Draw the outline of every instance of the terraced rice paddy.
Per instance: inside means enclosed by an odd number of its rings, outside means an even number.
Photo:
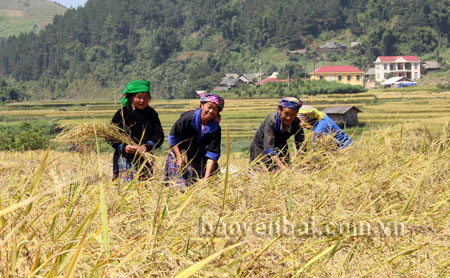
[[[306,104],[322,109],[328,106],[339,105],[354,105],[364,112],[359,114],[360,126],[347,129],[347,133],[351,134],[355,132],[360,135],[361,129],[372,129],[387,126],[393,123],[411,123],[418,127],[426,126],[433,132],[439,132],[442,124],[450,120],[450,92],[414,92],[402,93],[398,91],[391,92],[373,92],[351,95],[307,96],[303,98]],[[79,102],[49,102],[10,104],[0,111],[0,117],[5,121],[9,121],[33,119],[46,119],[55,121],[64,126],[71,126],[81,122],[90,121],[109,121],[119,106],[111,101]],[[244,139],[249,141],[260,124],[271,110],[276,109],[277,99],[256,99],[250,100],[242,99],[240,100],[226,100],[226,105],[222,115],[222,127],[228,127],[231,139]],[[155,100],[150,103],[159,114],[165,133],[168,134],[172,125],[182,112],[198,107],[198,100]],[[58,111],[63,107],[68,111]]]

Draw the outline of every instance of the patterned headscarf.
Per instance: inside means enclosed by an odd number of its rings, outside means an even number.
[[[134,94],[143,92],[147,92],[150,93],[150,82],[148,81],[140,81],[134,80],[126,85],[126,89],[123,91],[122,106],[127,106],[129,103],[129,94]]]
[[[219,107],[219,112],[221,112],[223,110],[224,106],[224,98],[216,94],[210,93],[205,93],[200,96],[200,103],[202,104],[207,102],[211,102],[217,104]]]
[[[298,118],[308,123],[310,123],[314,120],[321,120],[324,118],[325,114],[326,113],[321,112],[315,108],[311,106],[307,106],[307,105],[301,107],[298,113]]]
[[[302,101],[296,98],[292,97],[283,97],[279,102],[279,106],[280,106],[283,108],[289,108],[297,110],[299,110],[303,103]]]

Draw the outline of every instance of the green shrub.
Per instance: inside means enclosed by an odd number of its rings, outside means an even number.
[[[450,90],[450,83],[445,83],[447,84],[437,84],[439,85],[435,86],[441,90]]]
[[[55,129],[56,128],[56,124],[46,121],[32,121],[28,122],[3,123],[0,125],[1,129],[0,134],[0,150],[34,150],[46,148],[49,144],[49,139],[55,136],[57,132]]]
[[[297,80],[289,82],[289,87],[287,82],[277,82],[267,83],[256,87],[252,86],[242,85],[239,88],[230,90],[226,93],[229,98],[230,94],[235,98],[277,98],[285,96],[295,96],[299,97],[302,95],[336,94],[354,94],[367,91],[368,90],[361,86],[355,86],[336,82],[332,82],[321,80],[307,81]]]
[[[28,98],[29,98],[29,96],[24,90],[20,90],[7,84],[4,80],[0,80],[0,104],[15,102],[19,102],[23,101]]]

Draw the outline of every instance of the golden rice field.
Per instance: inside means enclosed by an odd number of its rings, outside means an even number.
[[[163,152],[156,157],[154,178],[120,185],[112,182],[112,153],[78,153],[49,150],[20,152],[0,152],[0,277],[448,277],[450,270],[450,133],[443,127],[450,118],[450,92],[425,97],[425,93],[406,96],[404,100],[395,93],[379,93],[375,95],[384,101],[363,102],[357,105],[363,112],[358,115],[362,125],[351,149],[339,152],[330,152],[323,148],[310,148],[307,153],[295,157],[291,166],[279,173],[257,173],[249,170],[247,154],[239,152],[226,155],[225,149],[220,160],[221,172],[208,181],[200,181],[182,194],[175,186],[162,186],[162,173],[165,157]],[[226,100],[221,126],[228,127],[230,140],[250,137],[266,114],[276,106],[276,100]],[[103,110],[82,106],[63,112],[44,106],[35,110],[30,107],[20,113],[11,107],[0,112],[3,117],[56,118],[65,126],[88,121],[108,121],[116,109],[111,103],[111,108]],[[153,103],[159,113],[166,132],[182,111],[198,106],[196,101],[157,101]],[[330,104],[339,105],[345,97],[306,97],[305,102],[322,108]],[[369,93],[353,97],[369,97]]]

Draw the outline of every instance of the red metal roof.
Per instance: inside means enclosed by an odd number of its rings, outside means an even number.
[[[418,57],[419,56],[379,56],[378,59],[382,62],[386,62],[395,61],[399,58],[401,57],[407,61],[420,61]]]
[[[257,85],[262,84],[274,82],[286,82],[290,81],[288,79],[284,79],[270,78],[266,78],[264,79],[260,81],[262,82],[256,82]]]
[[[364,72],[352,66],[346,65],[342,65],[340,66],[322,66],[315,70],[315,73],[346,73],[353,72],[362,73]]]

